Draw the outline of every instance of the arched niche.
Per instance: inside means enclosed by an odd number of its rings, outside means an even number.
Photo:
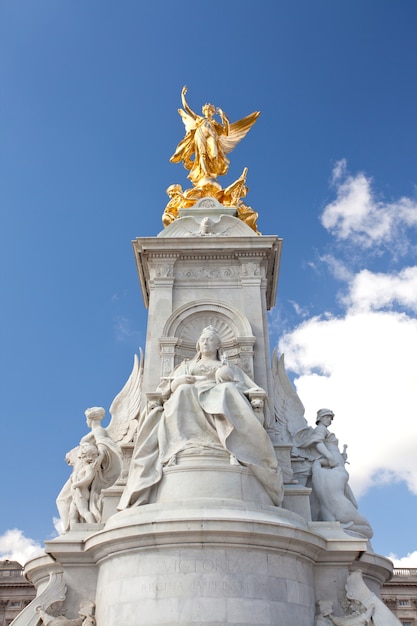
[[[230,361],[237,363],[253,379],[253,359],[255,339],[252,333],[251,325],[245,315],[233,307],[223,303],[204,300],[198,300],[183,306],[173,312],[166,322],[162,336],[159,341],[161,357],[161,376],[168,376],[177,365],[185,359],[191,359],[196,354],[196,342],[202,330],[209,325],[214,326],[219,334],[222,344],[222,350]]]

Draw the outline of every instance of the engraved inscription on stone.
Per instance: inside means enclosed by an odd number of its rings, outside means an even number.
[[[169,597],[174,596],[191,596],[195,595],[206,596],[234,597],[239,596],[256,597],[259,593],[261,585],[254,579],[249,583],[238,560],[203,558],[174,558],[161,561],[160,575],[153,578],[143,577],[138,585],[138,591],[145,596]]]
[[[215,572],[236,574],[234,573],[241,573],[241,569],[238,560],[210,559],[208,558],[203,559],[189,558],[191,559],[176,559],[164,560],[164,569],[166,574],[175,573],[210,573]]]
[[[217,577],[200,577],[197,581],[195,578],[190,579],[153,582],[147,583],[141,583],[139,589],[142,594],[161,597],[180,596],[191,596],[195,595],[204,596],[211,596],[232,597],[245,595],[253,597],[253,593],[249,593],[249,586],[243,581],[230,578],[226,580],[220,579]]]

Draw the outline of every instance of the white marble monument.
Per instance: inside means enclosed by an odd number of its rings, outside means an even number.
[[[45,555],[26,564],[26,575],[37,586],[38,596],[15,621],[17,626],[66,623],[103,626],[244,625],[312,626],[316,624],[373,624],[379,626],[398,623],[378,598],[380,585],[391,576],[392,563],[372,551],[370,523],[359,513],[345,470],[346,455],[329,429],[334,416],[332,410],[319,408],[314,428],[307,423],[302,404],[286,375],[283,359],[269,351],[267,312],[275,304],[282,242],[278,237],[258,234],[255,212],[244,203],[247,170],[229,187],[222,189],[216,178],[228,171],[227,155],[257,120],[258,112],[230,125],[224,112],[206,104],[200,117],[186,103],[184,87],[180,112],[187,132],[172,158],[189,169],[193,188],[183,191],[179,184],[168,187],[169,201],[163,215],[164,230],[155,237],[135,239],[133,246],[143,298],[149,312],[145,356],[135,360],[131,376],[112,404],[110,426],[101,428],[102,408],[86,413],[91,430],[68,457],[73,471],[57,500],[64,533],[46,543]]]

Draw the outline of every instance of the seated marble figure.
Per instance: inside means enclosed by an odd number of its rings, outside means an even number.
[[[158,388],[162,401],[152,408],[143,420],[138,432],[126,487],[120,502],[119,509],[148,503],[151,489],[161,480],[163,466],[175,464],[177,455],[183,451],[213,449],[227,451],[231,463],[246,466],[266,490],[275,505],[279,505],[283,495],[282,479],[271,440],[263,425],[264,413],[260,409],[259,396],[263,392],[241,368],[220,357],[221,341],[216,329],[211,326],[203,330],[197,342],[197,353],[193,359],[182,362]],[[251,392],[255,395],[253,408],[250,401]]]

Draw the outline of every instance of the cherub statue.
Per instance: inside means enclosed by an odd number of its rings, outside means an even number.
[[[184,138],[178,145],[170,161],[176,163],[182,161],[186,169],[190,171],[188,178],[198,187],[213,181],[219,176],[227,173],[230,161],[226,156],[247,133],[256,121],[261,112],[255,112],[242,119],[230,124],[226,115],[220,108],[216,108],[211,104],[205,104],[202,108],[203,116],[196,114],[189,106],[186,100],[187,87],[183,86],[181,96],[183,109],[178,109],[186,129],[186,134]],[[220,122],[213,117],[216,113],[220,118]]]
[[[203,190],[198,190],[194,188],[183,191],[181,184],[172,184],[167,188],[166,192],[170,199],[165,208],[162,218],[163,225],[166,227],[179,217],[179,208],[188,208],[194,205],[197,200],[203,197]]]
[[[168,187],[166,191],[170,199],[165,208],[164,212],[162,216],[162,220],[164,227],[168,226],[171,222],[178,218],[179,213],[178,212],[180,207],[182,207],[184,203],[184,196],[183,191],[181,185],[177,184],[173,184]]]
[[[102,459],[102,453],[99,452],[97,445],[90,443],[84,443],[79,445],[79,450],[71,477],[71,489],[72,499],[69,512],[70,524],[78,522],[82,519],[89,523],[95,523],[97,520],[95,516],[90,510],[90,498],[92,485],[99,471],[99,467]]]
[[[110,408],[112,419],[109,425],[105,428],[101,425],[105,415],[105,409],[101,407],[92,407],[85,411],[86,420],[90,431],[81,440],[78,446],[67,453],[66,462],[73,467],[72,473],[57,498],[57,505],[64,533],[68,532],[75,524],[81,522],[96,523],[101,521],[102,509],[102,491],[113,485],[120,476],[122,468],[122,457],[120,445],[131,441],[137,426],[140,412],[141,390],[143,374],[143,359],[141,354],[140,364],[136,356],[132,372],[126,384],[114,400]]]
[[[118,444],[113,441],[106,429],[100,425],[105,415],[105,410],[101,407],[93,407],[85,411],[87,424],[91,431],[81,439],[79,446],[67,454],[67,462],[73,466],[73,472],[57,498],[57,504],[60,514],[64,532],[67,532],[74,523],[81,522],[93,523],[101,521],[101,493],[103,489],[114,484],[121,472],[121,453]]]

